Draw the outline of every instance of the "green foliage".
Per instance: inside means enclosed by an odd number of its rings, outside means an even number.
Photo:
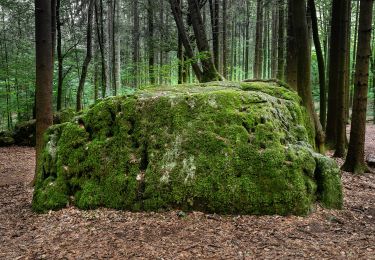
[[[193,85],[163,86],[143,89],[127,96],[104,99],[70,122],[50,128],[46,136],[46,143],[41,161],[32,207],[38,212],[63,207],[67,198],[73,197],[72,203],[83,209],[91,209],[103,206],[119,209],[156,211],[174,208],[185,210],[198,210],[223,213],[301,215],[309,213],[316,198],[329,207],[340,207],[342,200],[339,170],[334,162],[313,152],[306,129],[305,113],[299,105],[300,100],[297,94],[273,83],[254,82],[250,83],[213,82],[207,84]],[[54,189],[62,183],[60,190]]]

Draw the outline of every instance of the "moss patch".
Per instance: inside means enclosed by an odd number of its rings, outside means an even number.
[[[157,211],[171,209],[198,210],[221,213],[301,215],[307,214],[317,199],[329,207],[340,207],[342,203],[341,183],[338,168],[332,160],[314,153],[305,111],[300,105],[300,100],[297,94],[274,83],[255,82],[247,83],[215,82],[197,85],[162,86],[140,90],[131,95],[105,99],[69,122],[50,128],[47,133],[33,200],[33,209],[39,212],[64,207],[69,200],[81,209],[91,209],[103,206],[117,209]]]

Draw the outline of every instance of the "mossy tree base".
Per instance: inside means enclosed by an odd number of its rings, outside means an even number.
[[[63,208],[70,202],[82,209],[92,209],[103,206],[118,209],[155,211],[172,209],[195,210],[220,213],[303,215],[309,213],[316,199],[328,207],[340,208],[342,204],[340,172],[335,162],[314,152],[312,146],[314,134],[307,122],[307,117],[297,94],[274,83],[255,82],[247,83],[214,82],[200,85],[183,85],[145,89],[128,96],[105,99],[70,122],[51,127],[45,136],[45,147],[41,160],[33,200],[33,210],[41,212]]]

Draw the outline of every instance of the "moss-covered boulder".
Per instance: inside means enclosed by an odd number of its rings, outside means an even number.
[[[7,131],[0,131],[0,147],[5,147],[14,145],[15,141],[11,132]]]
[[[61,208],[72,203],[82,209],[91,209],[103,206],[118,209],[155,211],[169,209],[198,210],[221,213],[304,215],[311,211],[314,202],[319,201],[326,207],[341,208],[342,202],[340,172],[335,162],[314,152],[311,145],[312,131],[297,94],[274,83],[212,83],[197,85],[181,85],[169,87],[157,87],[138,91],[131,95],[103,100],[70,122],[51,127],[45,137],[45,146],[40,163],[33,201],[33,210],[40,212]]]

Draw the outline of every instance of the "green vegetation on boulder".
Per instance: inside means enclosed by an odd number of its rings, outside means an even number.
[[[172,209],[193,210],[221,213],[300,215],[308,214],[317,200],[327,207],[341,208],[342,202],[342,192],[339,168],[331,159],[315,153],[312,146],[312,129],[307,123],[305,110],[300,106],[300,100],[296,93],[273,83],[256,82],[244,83],[215,82],[206,84],[192,85],[163,86],[140,90],[131,95],[105,99],[69,122],[51,127],[45,135],[45,147],[41,158],[33,200],[33,209],[38,212],[62,208],[70,202],[83,209],[92,209],[103,206],[118,209],[155,211]]]

